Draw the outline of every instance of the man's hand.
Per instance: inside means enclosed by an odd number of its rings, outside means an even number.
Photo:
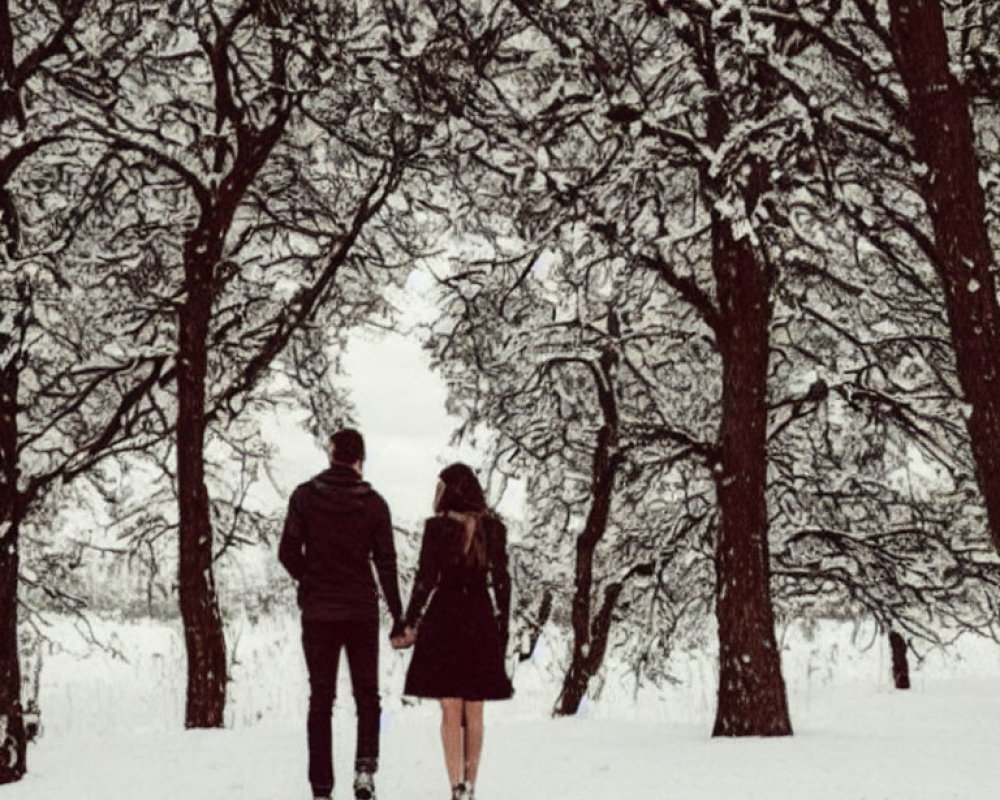
[[[416,628],[408,625],[401,634],[391,637],[390,640],[393,648],[398,649],[405,649],[413,645],[416,639]]]

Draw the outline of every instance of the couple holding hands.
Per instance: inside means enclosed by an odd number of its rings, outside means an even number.
[[[362,434],[346,428],[330,437],[330,467],[296,488],[291,497],[279,548],[279,559],[298,584],[298,599],[302,614],[302,641],[311,685],[308,716],[309,778],[316,799],[331,798],[334,782],[332,762],[332,714],[340,652],[345,650],[358,717],[354,788],[355,800],[374,800],[374,775],[378,766],[380,702],[378,684],[378,592],[372,572],[372,562],[394,623],[389,639],[395,648],[415,647],[406,676],[404,694],[439,699],[442,711],[441,735],[452,800],[472,800],[482,747],[484,700],[511,698],[512,688],[504,667],[510,603],[505,526],[485,504],[484,493],[473,471],[465,464],[453,464],[440,472],[433,504],[435,515],[425,522],[418,567],[410,600],[404,614],[399,589],[390,513],[384,499],[361,477],[365,454]]]

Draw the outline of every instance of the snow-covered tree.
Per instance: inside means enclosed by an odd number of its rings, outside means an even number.
[[[765,499],[767,391],[772,294],[777,268],[773,255],[771,208],[782,205],[784,195],[774,184],[782,169],[810,146],[805,101],[783,88],[735,6],[715,10],[696,4],[514,3],[509,21],[497,13],[476,22],[481,38],[491,29],[505,42],[504,64],[525,65],[498,73],[476,100],[465,102],[465,116],[472,121],[466,153],[487,164],[484,170],[515,199],[523,238],[542,247],[551,228],[571,219],[589,231],[593,248],[649,271],[686,304],[715,351],[705,366],[717,370],[719,416],[707,459],[720,511],[715,544],[721,673],[716,734],[788,734],[790,727],[768,589],[768,519]]]
[[[955,516],[954,509],[966,501],[972,467],[946,318],[938,302],[933,269],[905,229],[919,205],[913,192],[917,178],[906,159],[888,152],[868,135],[879,115],[826,81],[832,66],[821,53],[816,61],[797,62],[793,90],[813,87],[809,109],[815,124],[814,187],[801,180],[790,188],[794,204],[780,215],[780,279],[776,286],[772,339],[768,493],[775,568],[775,601],[784,619],[825,612],[875,616],[884,630],[899,629],[915,640],[936,642],[945,619],[951,632],[970,629],[993,635],[988,612],[995,588],[990,557],[974,533],[980,520],[973,510]]]
[[[91,71],[92,81],[78,87],[79,117],[88,136],[114,152],[119,202],[102,243],[105,252],[128,251],[144,265],[139,283],[125,290],[147,314],[140,329],[170,334],[168,388],[174,395],[179,598],[189,658],[187,726],[221,725],[226,683],[225,650],[213,569],[218,550],[205,456],[226,439],[225,428],[297,352],[314,361],[298,382],[321,381],[324,348],[341,343],[347,325],[386,310],[380,295],[387,282],[406,275],[413,260],[428,249],[448,209],[435,206],[427,183],[451,113],[415,75],[424,67],[447,68],[451,39],[430,25],[419,5],[247,1],[222,3],[194,1],[172,4],[103,5],[76,41],[78,62]]]
[[[138,362],[122,350],[120,338],[125,319],[111,299],[119,267],[108,269],[78,251],[74,243],[75,226],[92,210],[105,185],[93,177],[102,156],[101,147],[76,140],[72,120],[65,115],[67,85],[73,73],[68,55],[69,42],[80,26],[85,4],[31,2],[0,5],[0,61],[4,86],[0,124],[0,202],[2,213],[0,368],[0,661],[0,714],[7,734],[0,757],[0,782],[16,781],[26,770],[17,629],[25,531],[47,523],[57,487],[82,476],[104,459],[142,447],[158,435],[147,423],[153,410],[147,399],[161,376],[163,361]]]
[[[802,81],[801,66],[811,64],[809,84],[830,100],[824,113],[814,115],[818,125],[836,127],[850,134],[847,149],[869,153],[868,189],[891,202],[885,209],[932,270],[937,288],[936,306],[944,308],[948,321],[959,390],[969,407],[966,428],[994,544],[1000,549],[1000,457],[996,451],[998,410],[996,406],[998,311],[995,276],[995,242],[991,242],[990,220],[995,218],[997,146],[997,18],[993,3],[971,3],[953,7],[935,0],[852,0],[848,2],[794,2],[780,12],[761,10],[761,16],[794,33],[806,55],[787,73],[794,81]],[[821,62],[826,69],[820,73],[813,68]]]
[[[971,410],[967,419],[969,435],[995,547],[1000,551],[1000,397],[1000,312],[995,275],[997,263],[987,228],[987,216],[972,116],[970,89],[962,85],[952,66],[940,0],[889,0],[889,41],[909,102],[902,118],[910,132],[915,156],[927,169],[919,185],[933,231],[933,248],[927,253],[941,281],[954,346],[958,377]],[[994,57],[994,80],[996,76],[996,39],[991,47],[958,52],[971,61],[977,53]],[[1000,156],[995,150],[986,156],[987,176],[991,165],[994,179]],[[975,37],[981,43],[990,31],[988,23]]]
[[[149,328],[173,330],[176,343],[169,353],[176,394],[175,425],[179,555],[179,596],[189,661],[186,726],[196,727],[221,725],[227,678],[226,654],[213,570],[216,538],[205,471],[208,426],[237,412],[297,331],[316,324],[334,330],[372,309],[390,272],[392,243],[376,244],[366,236],[373,222],[404,237],[407,223],[394,224],[386,201],[399,187],[404,171],[419,161],[429,129],[411,99],[394,90],[394,77],[378,59],[392,30],[376,5],[248,2],[109,5],[92,16],[77,40],[80,60],[93,69],[94,82],[80,87],[81,117],[89,135],[116,152],[122,208],[112,232],[125,230],[150,267],[139,297],[150,309]]]
[[[697,370],[699,335],[674,316],[677,304],[652,274],[598,257],[591,259],[570,233],[561,253],[532,254],[513,265],[457,269],[457,274],[442,278],[442,302],[449,311],[431,331],[430,347],[449,385],[452,409],[465,420],[461,434],[474,438],[480,426],[496,434],[489,447],[495,472],[525,480],[528,518],[517,544],[520,625],[537,633],[537,615],[552,613],[570,626],[572,645],[555,713],[575,714],[614,642],[623,657],[636,664],[667,651],[676,619],[709,593],[708,564],[693,542],[704,540],[712,503],[694,495],[708,486],[695,487],[670,465],[709,451],[698,437],[707,433]],[[668,338],[676,346],[665,359],[661,347]]]

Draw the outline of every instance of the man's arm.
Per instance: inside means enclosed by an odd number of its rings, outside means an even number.
[[[394,544],[390,512],[385,502],[380,500],[378,506],[373,539],[373,558],[382,592],[393,620],[393,628],[390,635],[394,636],[401,632],[402,607],[398,581],[396,550]]]
[[[305,567],[304,544],[304,533],[302,519],[297,500],[297,493],[293,493],[289,505],[279,546],[278,555],[279,560],[293,579],[297,581],[301,579]]]

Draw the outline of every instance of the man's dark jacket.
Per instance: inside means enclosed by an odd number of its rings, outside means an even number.
[[[291,497],[279,549],[279,559],[291,576],[299,582],[298,596],[303,618],[313,620],[378,620],[378,593],[370,566],[373,559],[385,598],[396,627],[401,617],[401,606],[390,514],[384,499],[349,466],[334,463],[330,468],[297,487]]]

